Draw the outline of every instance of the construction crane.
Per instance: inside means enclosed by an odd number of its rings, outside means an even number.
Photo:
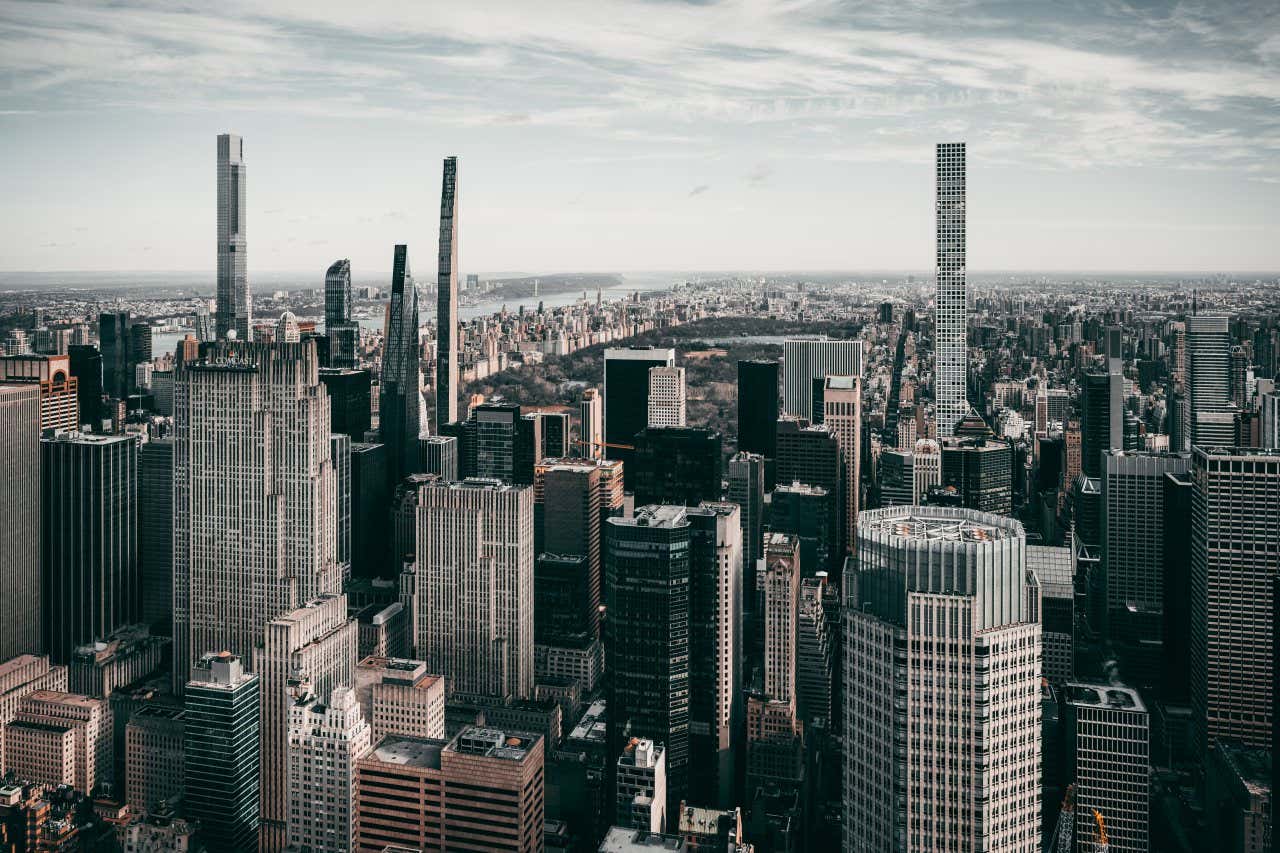
[[[1108,835],[1106,829],[1104,817],[1100,811],[1096,809],[1092,809],[1093,816],[1095,821],[1097,838],[1094,848],[1095,853],[1106,853],[1109,849]]]
[[[572,443],[579,446],[588,447],[599,447],[628,450],[633,450],[636,448],[632,445],[619,443],[603,442],[590,442],[579,439],[574,439]]]

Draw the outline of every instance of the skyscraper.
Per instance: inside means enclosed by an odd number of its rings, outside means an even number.
[[[825,412],[814,394],[815,379],[821,384],[826,375],[862,376],[863,345],[861,340],[798,339],[785,341],[783,345],[783,393],[782,410],[786,414],[818,423]]]
[[[1194,315],[1186,317],[1186,379],[1187,401],[1185,421],[1191,445],[1213,446],[1233,443],[1234,418],[1224,416],[1231,408],[1230,367],[1231,340],[1228,317],[1224,315]]]
[[[460,390],[458,383],[458,286],[458,221],[457,198],[457,157],[444,158],[443,165],[439,232],[437,298],[436,428],[456,422],[458,418],[457,398]]]
[[[369,371],[335,367],[319,369],[319,380],[324,384],[330,401],[331,415],[331,428],[333,432],[349,435],[352,442],[363,442],[371,426],[371,384]],[[330,342],[330,360],[334,353]]]
[[[737,362],[738,420],[738,450],[760,454],[769,459],[774,459],[776,442],[776,424],[779,403],[778,380],[778,362],[771,360],[746,360]]]
[[[603,407],[603,398],[599,389],[589,388],[584,390],[579,405],[579,443],[582,456],[594,459],[604,458]]]
[[[1041,632],[1027,594],[1024,532],[1018,521],[968,509],[936,507],[897,507],[863,512],[859,518],[857,580],[846,579],[845,589],[853,592],[845,612],[845,851],[981,850],[1031,852],[1039,849],[1041,721],[1040,680]],[[956,680],[957,672],[972,672],[971,678]]]
[[[39,387],[32,385],[0,385],[0,475],[5,485],[0,491],[0,515],[5,521],[4,537],[0,537],[0,662],[22,654],[35,654],[42,649],[41,535],[40,410]]]
[[[684,367],[650,367],[648,378],[649,384],[647,426],[652,427],[682,427],[686,425],[686,392]]]
[[[97,432],[102,429],[103,363],[103,357],[96,347],[88,345],[71,345],[68,349],[71,373],[77,380],[78,388],[79,418],[82,425],[87,424],[92,432]]]
[[[534,613],[528,603],[534,601],[533,490],[486,480],[472,479],[455,483],[425,482],[417,485],[417,599],[412,605],[419,634],[414,638],[418,655],[432,671],[444,674],[450,680],[450,691],[488,697],[528,699],[533,690]]]
[[[727,499],[741,507],[740,519],[742,529],[743,593],[748,609],[753,609],[755,589],[755,562],[762,555],[762,538],[764,518],[765,472],[765,458],[759,454],[742,451],[730,458],[727,469]]]
[[[244,671],[240,659],[226,651],[204,654],[191,668],[192,680],[185,686],[184,805],[189,818],[200,821],[202,837],[210,848],[234,853],[255,853],[258,849],[260,776],[259,741],[259,678]]]
[[[1083,472],[1090,477],[1101,477],[1103,469],[1103,455],[1109,450],[1123,450],[1123,377],[1118,373],[1096,371],[1085,373],[1082,378],[1082,395],[1083,421],[1081,433],[1081,464]]]
[[[941,143],[936,146],[935,354],[934,391],[937,414],[937,434],[939,438],[951,437],[956,424],[969,412],[966,392],[967,376],[967,294],[966,271],[966,158],[965,143]]]
[[[705,500],[718,500],[722,495],[723,461],[721,434],[716,430],[687,427],[648,427],[636,434],[631,474],[624,470],[628,485],[634,490],[636,504],[664,503],[694,506]]]
[[[102,312],[99,317],[99,341],[101,349],[102,390],[111,399],[126,400],[134,385],[134,367],[138,362],[133,353],[133,341],[130,329],[133,323],[128,311]]]
[[[287,787],[287,834],[290,847],[320,853],[345,853],[351,849],[355,824],[356,786],[356,763],[371,747],[371,729],[350,687],[337,687],[322,701],[315,697],[294,703],[289,710]]]
[[[94,436],[75,433],[60,433],[41,441],[41,507],[44,646],[55,663],[69,663],[77,646],[103,638],[121,626],[138,621],[141,601],[138,542],[138,443],[134,436]]]
[[[217,138],[217,278],[215,322],[216,334],[219,339],[226,338],[233,330],[240,341],[251,341],[251,300],[247,274],[246,219],[247,197],[246,168],[243,156],[243,141],[238,135],[220,134]]]
[[[204,650],[227,650],[247,661],[270,621],[319,596],[340,590],[343,570],[337,558],[337,477],[331,455],[329,402],[318,377],[318,358],[314,340],[291,344],[223,342],[202,345],[202,358],[177,362],[175,392],[174,485],[174,665],[176,690],[186,683],[190,662]]]
[[[861,408],[861,380],[859,376],[828,375],[825,379],[823,403],[824,407],[824,423],[835,438],[839,446],[843,470],[842,475],[844,526],[844,540],[847,547],[852,547],[856,537],[856,521],[860,506]]]
[[[396,245],[394,250],[391,299],[388,310],[382,366],[379,428],[382,442],[388,448],[391,488],[402,479],[417,470],[420,424],[419,317],[417,291],[411,274],[405,245]]]
[[[140,531],[139,540],[142,590],[141,619],[153,629],[169,636],[172,632],[173,554],[173,439],[167,438],[153,439],[142,446],[139,453],[138,482]]]
[[[336,261],[328,268],[325,278],[325,333],[329,341],[329,366],[335,368],[356,368],[358,364],[357,352],[360,330],[352,315],[352,296],[350,262],[348,258]],[[360,440],[362,436],[352,439]]]
[[[1233,738],[1261,748],[1270,745],[1274,716],[1270,695],[1273,672],[1271,645],[1273,614],[1270,605],[1276,577],[1277,545],[1280,540],[1280,452],[1246,448],[1194,448],[1192,454],[1190,681],[1198,749],[1203,756],[1216,738]]]
[[[1074,783],[1074,815],[1077,850],[1091,850],[1105,836],[1109,853],[1146,853],[1149,849],[1149,822],[1150,750],[1149,715],[1138,691],[1119,685],[1068,683],[1064,689],[1063,715],[1069,776]]]
[[[602,449],[607,458],[622,460],[624,464],[624,475],[630,487],[631,481],[630,463],[633,458],[636,434],[647,426],[649,385],[647,372],[654,367],[674,366],[674,348],[630,347],[626,348],[609,348],[605,350],[602,388],[604,443],[618,446]]]

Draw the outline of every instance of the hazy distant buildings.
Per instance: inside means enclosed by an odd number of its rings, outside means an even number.
[[[138,441],[132,436],[98,436],[76,433],[61,433],[41,441],[41,507],[44,647],[55,663],[68,663],[78,646],[106,636],[123,625],[139,621],[141,600],[138,541]]]
[[[0,538],[0,662],[22,654],[39,652],[42,646],[41,537],[40,405],[39,388],[27,385],[0,385],[0,469],[6,486],[0,490],[0,514],[6,526],[4,536]]]
[[[381,389],[379,424],[381,441],[388,449],[391,486],[418,469],[420,420],[419,317],[417,291],[411,274],[405,245],[396,245],[394,250],[391,298],[388,310],[380,385]]]
[[[233,331],[240,341],[251,341],[251,300],[248,281],[246,240],[247,176],[241,136],[220,133],[217,138],[217,273],[215,325],[217,338],[224,339]]]
[[[457,157],[444,158],[443,164],[438,251],[437,305],[436,428],[458,421],[459,365],[460,356],[458,333],[458,214]]]
[[[782,409],[785,414],[815,422],[819,422],[823,414],[821,403],[814,398],[814,380],[822,381],[827,375],[862,376],[863,344],[860,340],[799,339],[785,341],[783,345],[783,392]]]
[[[966,158],[965,143],[939,143],[936,147],[935,216],[936,238],[935,265],[935,346],[934,389],[938,438],[946,438],[952,436],[955,425],[969,412],[966,393],[967,375],[966,199]]]
[[[845,711],[844,850],[894,851],[973,848],[995,851],[1033,851],[1040,848],[1040,627],[1027,603],[1024,530],[1019,522],[974,510],[937,507],[895,507],[864,512],[859,517],[857,579],[846,586],[854,593],[845,614]],[[950,672],[973,673],[960,684]]]

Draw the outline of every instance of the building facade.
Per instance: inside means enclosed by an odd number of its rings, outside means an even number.
[[[0,385],[0,473],[6,486],[0,493],[0,512],[6,520],[6,533],[0,540],[0,660],[6,661],[20,655],[37,653],[42,649],[41,501],[41,444],[39,388],[27,385]]]
[[[247,268],[247,176],[241,136],[220,133],[217,138],[217,270],[215,325],[217,338],[224,339],[234,330],[238,340],[251,341],[252,313]]]
[[[460,357],[458,331],[458,194],[457,157],[444,158],[443,165],[439,233],[437,284],[436,428],[458,421],[458,396],[460,392],[458,365]]]
[[[952,437],[956,424],[968,414],[967,389],[968,346],[967,342],[966,195],[966,143],[939,143],[936,147],[935,174],[935,295],[934,299],[935,333],[934,393],[936,409],[937,438]]]

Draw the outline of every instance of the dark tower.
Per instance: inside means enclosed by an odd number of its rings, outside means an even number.
[[[394,251],[391,298],[387,320],[381,376],[380,431],[382,439],[388,450],[388,471],[392,485],[417,470],[419,453],[418,448],[419,422],[418,301],[407,257],[407,245],[396,245]]]

